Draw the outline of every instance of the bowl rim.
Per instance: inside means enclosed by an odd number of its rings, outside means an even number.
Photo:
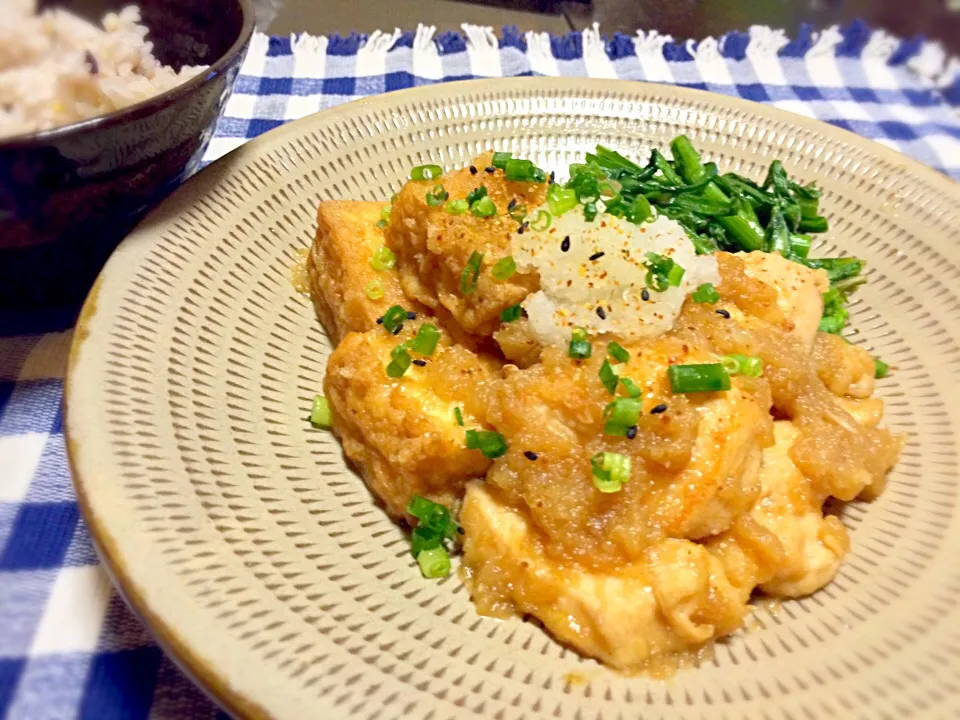
[[[253,34],[255,23],[252,0],[233,0],[241,11],[242,23],[238,36],[227,50],[220,56],[203,72],[176,87],[127,107],[99,116],[42,131],[12,136],[0,139],[0,151],[27,149],[52,144],[74,134],[105,127],[119,125],[132,120],[141,119],[173,104],[222,73],[235,56],[245,49]]]

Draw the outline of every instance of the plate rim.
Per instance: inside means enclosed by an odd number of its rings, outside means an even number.
[[[91,431],[73,426],[71,404],[80,356],[98,309],[98,299],[105,283],[116,281],[117,257],[145,239],[151,225],[206,184],[217,185],[217,176],[238,161],[259,156],[262,149],[288,136],[301,135],[317,121],[380,107],[433,99],[438,93],[495,90],[502,94],[517,96],[576,91],[647,94],[654,98],[679,99],[715,105],[712,111],[741,111],[823,134],[913,172],[960,206],[960,182],[883,144],[831,124],[770,105],[720,93],[662,83],[629,80],[574,77],[513,77],[445,82],[377,94],[344,103],[283,124],[243,143],[192,176],[146,215],[117,248],[102,269],[83,304],[73,332],[63,390],[64,433],[67,461],[79,508],[102,566],[126,603],[168,657],[205,694],[234,717],[259,719],[272,717],[266,709],[229,683],[220,670],[202,659],[202,652],[163,618],[160,611],[151,607],[142,588],[138,587],[120,553],[119,544],[92,506],[78,458],[83,438]],[[960,264],[960,245],[951,249]],[[203,196],[204,190],[194,195],[195,200]]]

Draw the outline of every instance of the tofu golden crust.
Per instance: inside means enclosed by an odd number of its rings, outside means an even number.
[[[416,494],[450,506],[461,496],[464,482],[484,475],[490,463],[480,452],[465,447],[465,428],[482,426],[485,422],[488,398],[500,370],[496,363],[452,343],[444,331],[433,355],[423,358],[425,366],[412,365],[402,378],[389,378],[385,369],[397,344],[413,337],[422,320],[407,322],[397,337],[380,327],[363,333],[347,333],[329,359],[323,388],[333,414],[333,427],[342,442],[346,456],[358,467],[371,490],[383,503],[390,514],[397,518],[404,517],[408,501]],[[458,426],[453,408],[460,407],[466,427]]]
[[[363,332],[376,326],[376,321],[391,305],[401,305],[413,311],[423,311],[422,306],[408,299],[402,291],[396,269],[376,272],[370,264],[371,257],[385,242],[383,230],[377,227],[383,203],[351,201],[324,201],[319,204],[317,214],[318,228],[307,262],[311,294],[317,315],[334,344],[350,331]],[[383,291],[383,298],[374,300],[366,295],[367,284],[378,280]]]
[[[626,670],[643,670],[650,659],[677,653],[687,653],[709,641],[734,631],[743,622],[749,594],[729,583],[722,564],[701,545],[686,540],[666,539],[653,544],[635,561],[600,570],[558,560],[545,551],[541,537],[525,513],[501,501],[497,492],[475,482],[468,487],[460,519],[465,530],[464,557],[468,588],[481,613],[501,616],[531,614],[538,618],[556,638],[611,666]]]
[[[490,273],[491,266],[510,253],[510,237],[519,224],[506,213],[512,200],[532,210],[544,203],[547,183],[507,182],[503,170],[487,173],[493,154],[487,153],[474,160],[475,175],[465,168],[451,172],[433,180],[409,181],[398,194],[393,204],[390,221],[386,232],[387,244],[396,253],[402,286],[405,293],[432,309],[445,308],[460,327],[470,333],[488,336],[499,326],[499,313],[507,307],[518,303],[540,286],[536,272],[518,272],[505,281],[496,280]],[[452,200],[464,200],[469,193],[482,185],[498,210],[494,217],[476,217],[468,211],[459,215],[451,215],[442,205],[433,207],[427,203],[426,196],[437,185],[442,186]],[[483,263],[473,292],[465,293],[461,291],[461,275],[473,252],[483,254]]]
[[[489,420],[507,439],[511,450],[491,468],[487,479],[511,505],[528,513],[533,525],[548,539],[547,552],[596,567],[640,558],[650,545],[666,537],[697,538],[722,532],[750,508],[760,489],[757,477],[762,443],[770,437],[769,398],[763,381],[737,377],[730,392],[672,395],[666,375],[669,364],[717,361],[710,351],[669,335],[630,347],[631,361],[618,366],[621,376],[634,378],[642,392],[643,407],[634,439],[604,434],[604,407],[613,399],[597,377],[604,353],[598,351],[587,361],[575,361],[556,348],[544,349],[541,363],[526,370],[505,367],[505,378],[493,397]],[[598,452],[617,452],[632,459],[632,478],[618,493],[604,494],[595,487],[590,458]],[[530,461],[523,452],[535,451],[538,460]],[[661,404],[667,406],[663,412],[650,412]]]

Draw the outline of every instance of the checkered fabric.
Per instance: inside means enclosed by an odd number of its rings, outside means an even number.
[[[781,31],[758,27],[718,39],[678,43],[655,32],[604,38],[594,29],[561,37],[505,29],[499,38],[490,28],[465,26],[463,33],[435,35],[433,28],[420,27],[416,32],[343,37],[272,37],[256,34],[234,92],[203,160],[209,162],[255,136],[288,121],[363,96],[425,84],[477,77],[560,75],[647,80],[705,89],[758,101],[820,119],[883,143],[956,178],[960,178],[960,63],[948,61],[939,47],[919,39],[902,41],[859,24],[817,32],[804,28],[792,41]],[[100,567],[79,514],[66,463],[60,398],[71,331],[42,334],[28,323],[4,321],[0,315],[0,718],[39,720],[80,717],[99,720],[152,718],[199,719],[222,715],[165,657],[117,596]]]

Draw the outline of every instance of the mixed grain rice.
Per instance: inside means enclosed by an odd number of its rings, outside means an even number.
[[[122,109],[174,88],[204,70],[206,66],[189,66],[177,71],[160,63],[152,53],[153,44],[145,39],[149,30],[141,23],[140,9],[134,6],[104,16],[99,27],[64,10],[56,9],[37,14],[33,0],[0,0],[0,138],[14,136],[59,127]]]

